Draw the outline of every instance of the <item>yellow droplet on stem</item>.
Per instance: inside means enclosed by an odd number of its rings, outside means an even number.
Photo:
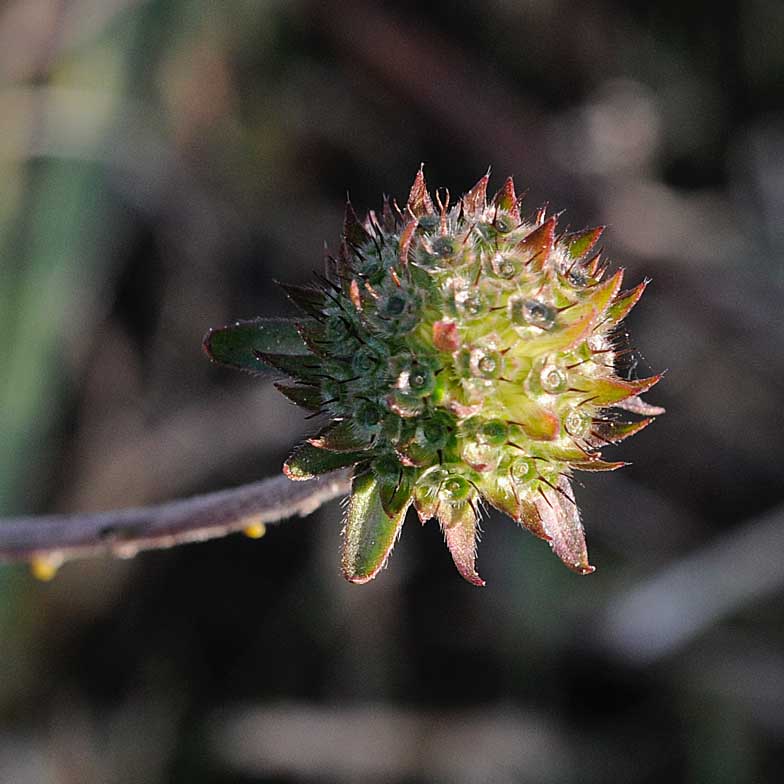
[[[259,539],[263,537],[266,532],[266,528],[265,524],[261,523],[256,523],[248,526],[243,529],[243,533],[248,537],[252,539]]]
[[[35,556],[31,559],[30,564],[31,574],[38,580],[45,582],[51,581],[56,575],[63,562],[63,558],[58,555],[49,555],[45,556]]]

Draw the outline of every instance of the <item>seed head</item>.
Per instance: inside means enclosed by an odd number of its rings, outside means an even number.
[[[326,425],[290,456],[283,469],[291,479],[306,479],[335,468],[353,466],[353,484],[344,527],[343,571],[347,579],[361,584],[375,577],[387,560],[411,504],[422,522],[437,517],[458,571],[472,584],[484,585],[474,566],[481,502],[489,503],[547,542],[569,568],[584,575],[593,571],[570,481],[573,471],[612,471],[625,464],[601,460],[600,450],[642,429],[662,410],[639,399],[661,376],[630,380],[619,375],[618,325],[643,294],[646,282],[622,292],[623,269],[608,276],[608,261],[594,249],[603,227],[557,235],[557,217],[542,210],[524,220],[511,177],[488,203],[487,175],[451,207],[448,192],[431,199],[420,168],[404,208],[385,198],[380,215],[372,211],[361,221],[348,203],[338,257],[328,257],[326,273],[315,287],[283,287],[303,314],[296,324],[302,351],[256,351],[253,358],[279,370],[295,382],[278,388],[295,403],[323,415]],[[225,360],[207,343],[213,359]]]

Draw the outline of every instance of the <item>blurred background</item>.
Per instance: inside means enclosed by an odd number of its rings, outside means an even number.
[[[121,560],[68,563],[52,583],[36,582],[25,566],[0,566],[0,781],[12,784],[331,782],[581,782],[779,782],[784,758],[784,350],[784,3],[767,0],[649,2],[526,0],[439,3],[279,0],[4,0],[0,16],[0,515],[102,509],[155,502],[275,475],[292,444],[309,432],[304,417],[267,383],[210,365],[199,346],[204,330],[232,319],[289,312],[275,278],[304,283],[321,264],[324,240],[336,248],[346,191],[359,208],[378,208],[383,192],[404,199],[421,160],[429,182],[461,194],[492,165],[494,190],[512,173],[530,211],[548,201],[572,228],[607,223],[604,246],[632,285],[648,275],[654,282],[628,321],[643,375],[668,368],[667,377],[647,398],[669,410],[654,426],[609,454],[634,464],[615,475],[585,475],[577,490],[596,574],[580,578],[567,571],[543,544],[494,514],[486,520],[478,564],[488,587],[476,590],[458,578],[436,525],[407,524],[387,571],[364,588],[346,584],[339,574],[340,504],[271,529],[260,542],[239,537]]]

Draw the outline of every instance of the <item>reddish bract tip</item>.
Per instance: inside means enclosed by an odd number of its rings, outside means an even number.
[[[512,177],[508,177],[503,186],[496,194],[493,199],[493,203],[499,208],[508,212],[516,222],[520,222],[520,216],[517,198]]]
[[[618,323],[624,319],[641,298],[649,282],[645,280],[635,287],[629,290],[619,293],[608,311],[608,315],[612,323]]]
[[[557,221],[556,216],[552,216],[540,226],[527,235],[516,247],[516,251],[528,254],[529,262],[534,270],[538,271],[542,269],[546,260],[551,252],[554,244],[555,232]]]
[[[408,263],[408,256],[411,242],[418,225],[418,220],[414,219],[407,224],[401,233],[399,243],[399,257],[400,263],[405,267]]]
[[[362,303],[360,293],[359,285],[356,279],[352,279],[349,288],[349,298],[357,311],[362,311]]]
[[[434,214],[434,210],[431,198],[428,192],[423,171],[424,164],[421,164],[411,188],[407,202],[407,207],[414,216],[418,218],[426,214]]]
[[[485,209],[486,205],[486,193],[489,180],[489,174],[485,174],[463,197],[463,208],[465,213],[469,215],[476,215]]]
[[[584,258],[592,249],[606,228],[603,226],[593,228],[564,235],[561,240],[561,244],[565,247],[570,258],[576,260]]]

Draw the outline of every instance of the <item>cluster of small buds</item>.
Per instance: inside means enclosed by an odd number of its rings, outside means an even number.
[[[254,351],[254,360],[274,367],[295,382],[276,385],[291,401],[328,420],[320,432],[294,451],[283,469],[291,479],[306,479],[336,468],[353,466],[353,485],[345,519],[343,569],[346,579],[359,583],[373,579],[386,562],[411,504],[422,522],[437,517],[458,571],[472,584],[484,585],[475,568],[478,525],[482,500],[505,513],[550,545],[569,568],[583,575],[592,571],[570,482],[573,471],[611,471],[625,464],[601,460],[600,449],[640,431],[662,410],[639,399],[660,377],[630,380],[618,375],[618,325],[643,294],[646,282],[622,292],[623,269],[608,276],[608,264],[595,247],[603,228],[557,235],[557,218],[543,210],[524,220],[511,177],[488,203],[487,175],[453,205],[447,191],[430,197],[420,168],[404,209],[386,198],[380,215],[371,211],[362,222],[348,204],[340,249],[315,287],[283,285],[304,316],[295,325],[305,349],[301,354]]]

